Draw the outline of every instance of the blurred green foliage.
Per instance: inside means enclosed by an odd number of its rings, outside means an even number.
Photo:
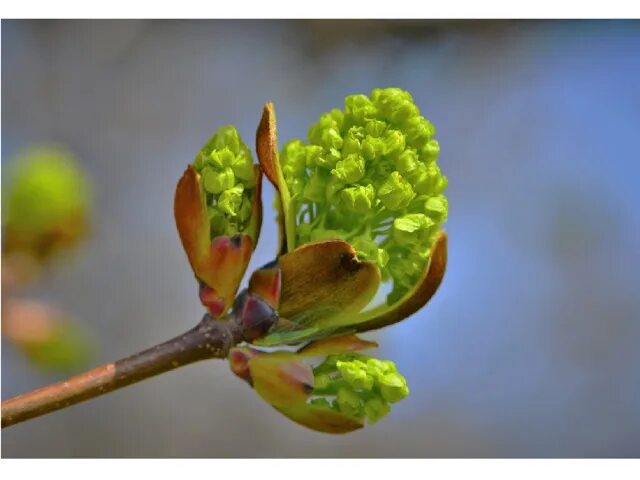
[[[25,151],[15,159],[9,187],[3,193],[5,208],[3,222],[5,231],[3,248],[5,252],[21,251],[43,260],[58,251],[75,245],[86,235],[90,210],[90,201],[91,191],[89,179],[80,168],[76,159],[71,153],[60,147],[34,147]]]
[[[22,342],[19,346],[28,358],[36,367],[47,371],[72,372],[87,364],[92,357],[93,345],[89,334],[78,324],[63,320],[55,323],[45,337],[40,339]]]
[[[80,324],[71,320],[67,314],[38,302],[13,299],[17,290],[35,281],[44,272],[42,265],[62,250],[70,250],[86,237],[90,223],[91,207],[91,183],[75,156],[62,147],[49,147],[39,146],[29,148],[12,159],[9,184],[2,192],[3,202],[3,302],[7,298],[6,308],[3,317],[3,336],[23,352],[33,365],[43,370],[69,372],[85,366],[94,348],[89,334]]]

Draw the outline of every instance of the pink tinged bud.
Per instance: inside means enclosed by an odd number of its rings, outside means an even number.
[[[375,343],[362,340],[355,336],[350,335],[313,342],[296,352],[263,352],[249,348],[235,348],[231,350],[229,357],[231,369],[237,376],[248,382],[262,398],[283,414],[292,420],[310,429],[326,433],[341,434],[351,432],[364,426],[364,419],[359,419],[331,409],[311,400],[314,384],[313,369],[305,362],[306,358],[352,352],[377,347]]]
[[[174,209],[176,223],[180,238],[196,278],[208,288],[201,292],[201,299],[204,305],[213,312],[219,312],[217,316],[224,314],[231,305],[249,262],[252,253],[253,243],[251,236],[244,234],[217,237],[211,240],[209,220],[198,173],[190,165],[178,183],[175,196]],[[253,233],[257,236],[257,231],[254,227]],[[221,302],[222,308],[218,307]]]

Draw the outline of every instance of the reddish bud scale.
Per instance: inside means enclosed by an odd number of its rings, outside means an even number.
[[[237,297],[233,305],[232,316],[233,320],[241,327],[245,340],[251,342],[265,335],[278,320],[278,315],[275,309],[259,296],[244,289]]]
[[[210,287],[205,284],[201,283],[199,287],[199,297],[201,302],[205,307],[210,315],[217,318],[223,314],[225,310],[225,303],[224,301],[213,288]]]
[[[282,273],[277,261],[273,261],[265,265],[253,273],[249,282],[249,291],[259,296],[264,300],[272,307],[277,310],[279,308],[281,289],[281,281]]]

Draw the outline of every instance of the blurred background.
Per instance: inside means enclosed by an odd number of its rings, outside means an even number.
[[[640,130],[640,23],[615,21],[437,21],[2,21],[2,191],[25,148],[41,144],[64,146],[91,182],[91,223],[82,242],[46,266],[46,271],[22,290],[20,295],[61,308],[91,336],[91,360],[70,367],[76,370],[114,360],[174,336],[195,324],[202,314],[191,272],[178,239],[172,215],[174,184],[200,147],[218,126],[234,123],[250,146],[265,101],[276,103],[280,141],[303,136],[322,111],[341,106],[345,96],[389,85],[409,90],[425,116],[436,125],[442,151],[439,162],[449,181],[449,266],[443,285],[426,309],[394,327],[367,336],[381,341],[380,357],[394,359],[410,384],[412,394],[375,427],[337,438],[305,430],[271,409],[219,360],[197,364],[1,432],[4,457],[563,457],[586,456],[624,457],[640,455],[640,277],[640,166],[637,140]],[[2,399],[62,379],[67,373],[41,369],[10,341],[2,343]],[[262,240],[251,263],[254,268],[274,257],[276,230],[270,207],[274,190],[267,185]]]

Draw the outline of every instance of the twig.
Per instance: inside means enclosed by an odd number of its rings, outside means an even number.
[[[231,347],[242,341],[242,335],[236,324],[230,321],[212,319],[209,315],[205,315],[200,323],[194,328],[183,334],[168,341],[118,361],[101,366],[62,382],[47,386],[2,402],[1,408],[2,428],[40,416],[110,392],[165,372],[202,360],[214,358],[226,358]]]

